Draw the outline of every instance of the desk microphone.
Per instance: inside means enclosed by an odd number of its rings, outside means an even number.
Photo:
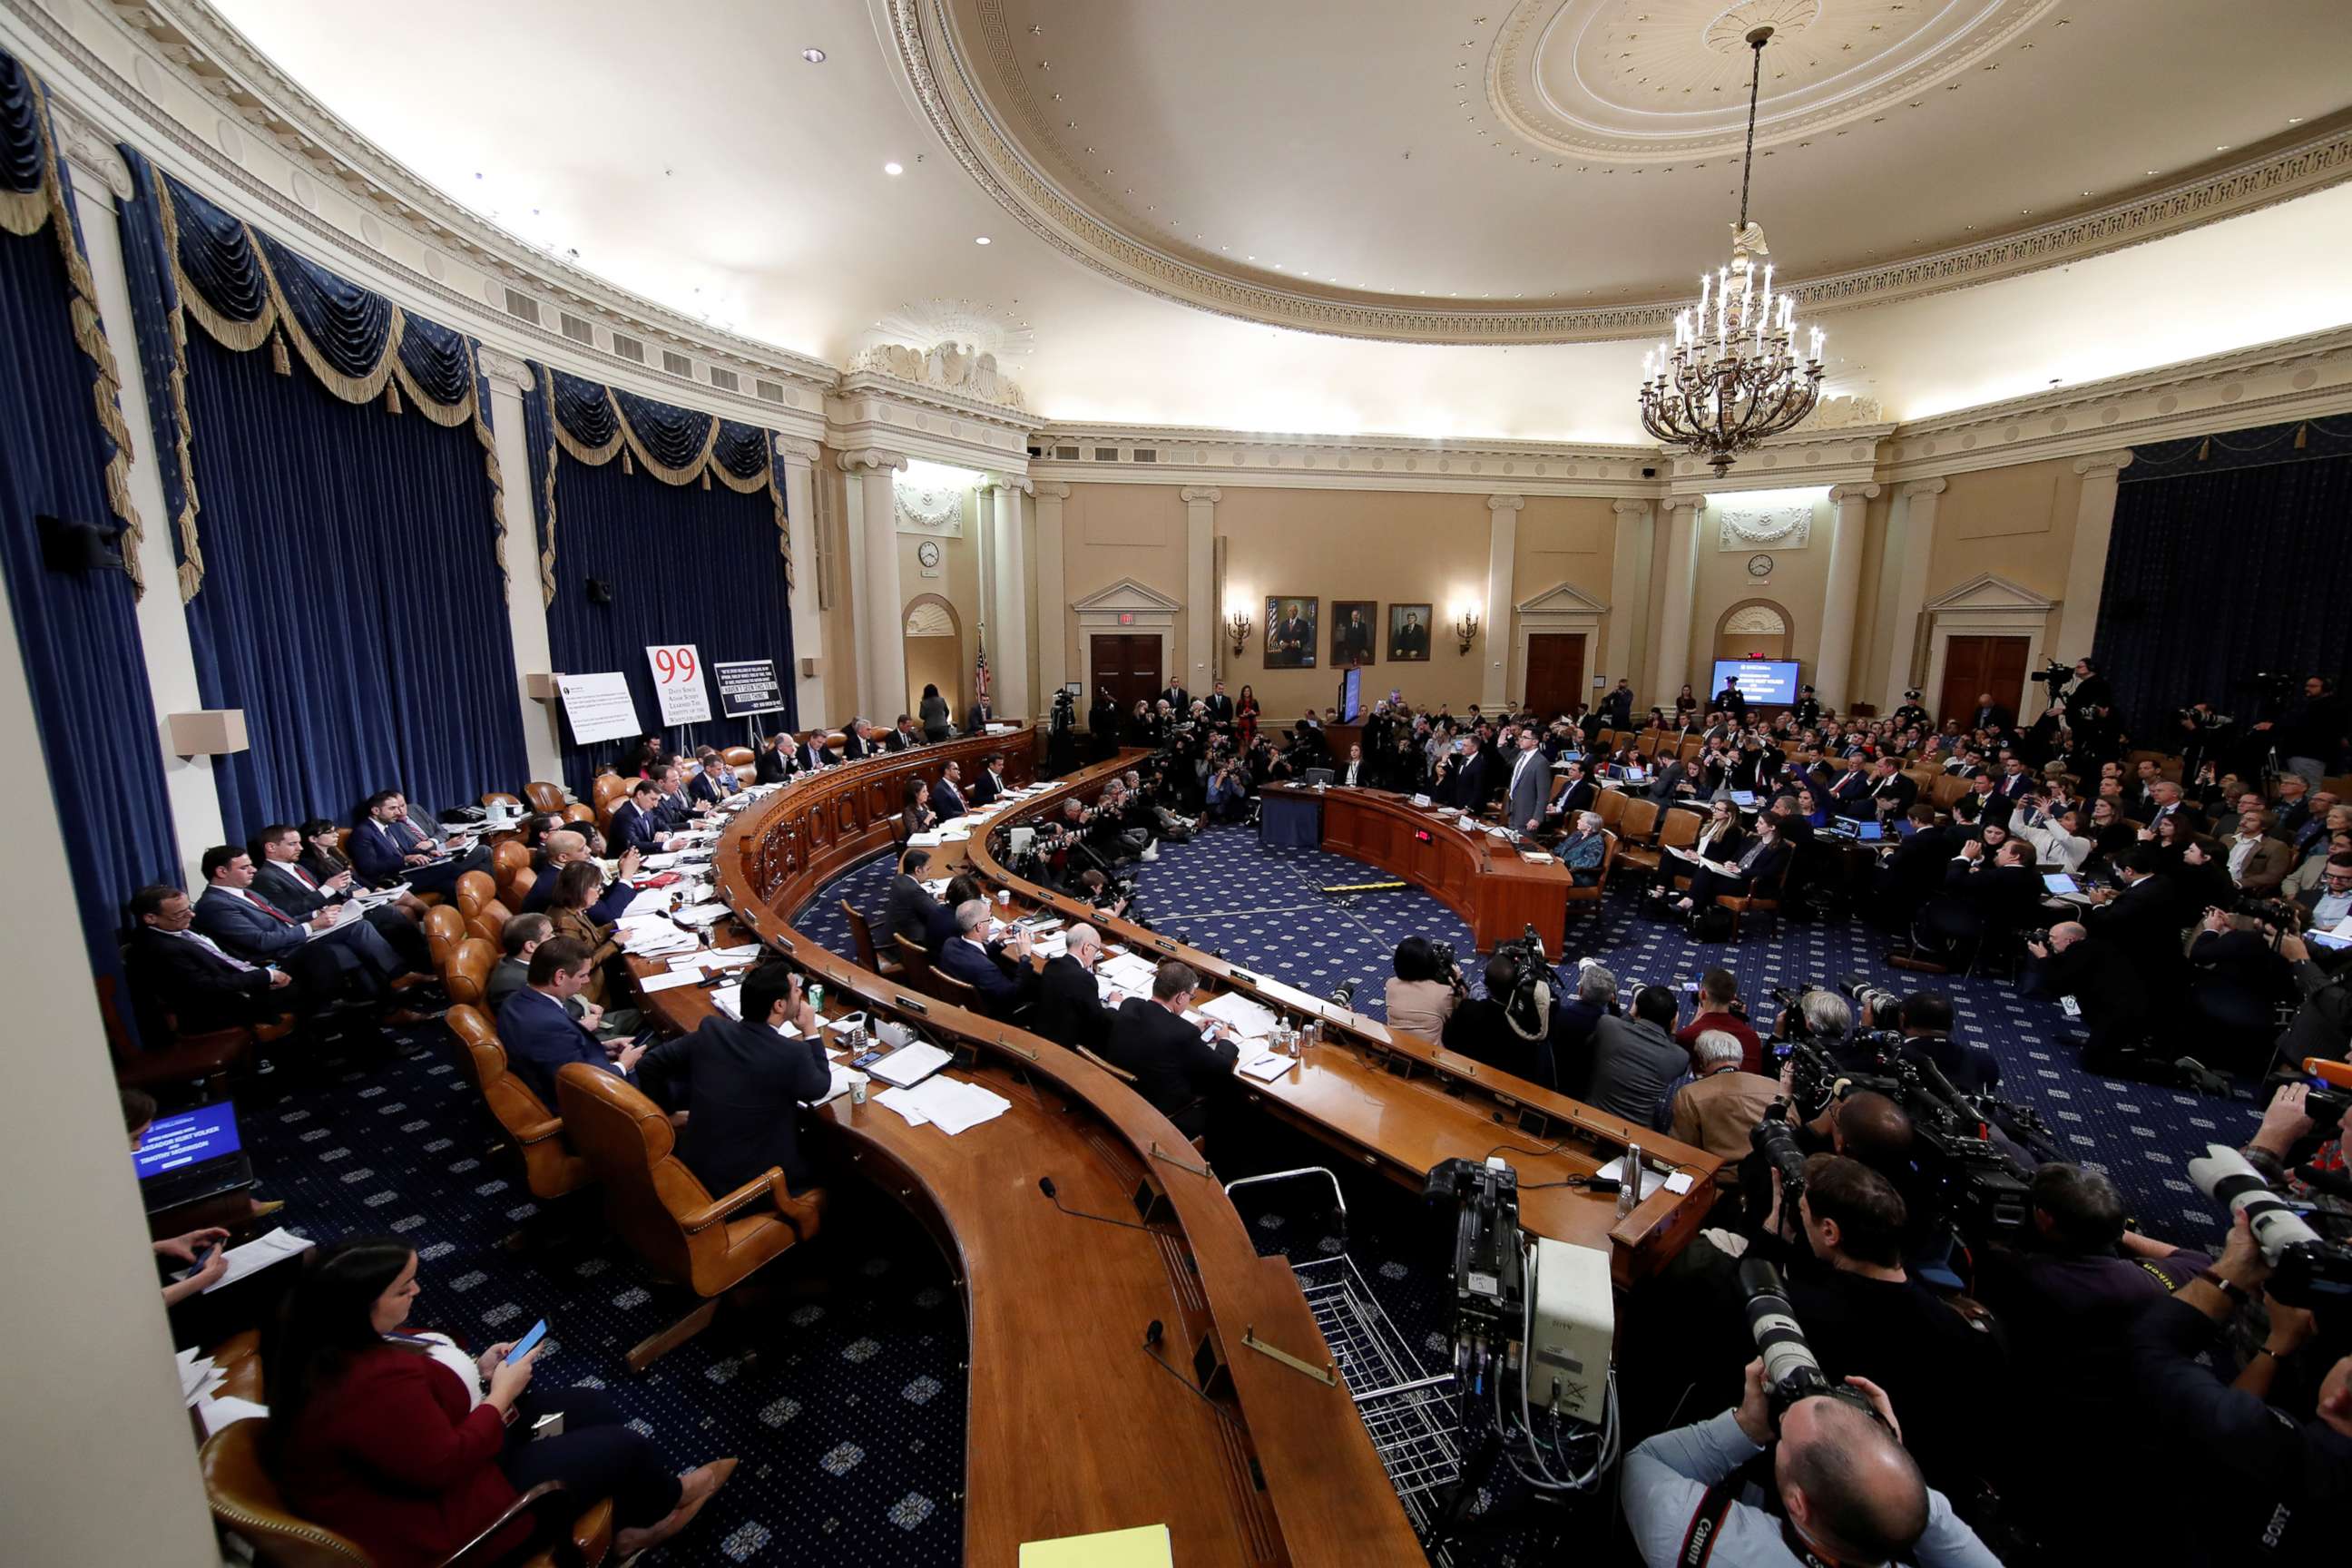
[[[1142,1231],[1158,1237],[1163,1233],[1150,1226],[1112,1217],[1072,1210],[1060,1204],[1053,1179],[1049,1176],[1040,1176],[1037,1184],[1040,1191],[1052,1202],[1058,1211],[1067,1215]]]
[[[1147,1355],[1183,1386],[1192,1392],[1236,1431],[1247,1435],[1244,1427],[1214,1399],[1199,1387],[1197,1384],[1169,1363],[1158,1349],[1163,1339],[1164,1330],[1161,1320],[1154,1319],[1148,1322],[1142,1346]],[[1264,1486],[1262,1474],[1254,1457],[1251,1461],[1253,1479],[1261,1491]]]

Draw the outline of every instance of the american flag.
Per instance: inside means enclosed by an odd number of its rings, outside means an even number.
[[[985,703],[988,700],[991,683],[990,669],[984,644],[978,646],[975,668],[975,681],[976,703]]]

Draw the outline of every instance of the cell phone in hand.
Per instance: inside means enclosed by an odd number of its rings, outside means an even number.
[[[548,1333],[548,1321],[542,1319],[520,1340],[516,1342],[504,1358],[504,1364],[512,1364],[536,1348]]]
[[[196,1247],[194,1263],[178,1275],[177,1279],[185,1279],[202,1272],[226,1246],[226,1241],[215,1241]]]

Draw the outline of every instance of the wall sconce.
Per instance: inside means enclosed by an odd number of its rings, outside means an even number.
[[[1228,632],[1233,643],[1233,656],[1237,658],[1241,657],[1253,630],[1253,621],[1247,613],[1236,611],[1229,617]]]
[[[1465,609],[1457,619],[1453,627],[1454,634],[1459,641],[1459,654],[1466,656],[1480,629],[1480,623],[1475,612]]]

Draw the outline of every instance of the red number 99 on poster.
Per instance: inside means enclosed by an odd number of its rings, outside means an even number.
[[[656,647],[651,650],[652,661],[659,682],[666,685],[693,679],[698,673],[694,648],[688,645],[676,647]]]

